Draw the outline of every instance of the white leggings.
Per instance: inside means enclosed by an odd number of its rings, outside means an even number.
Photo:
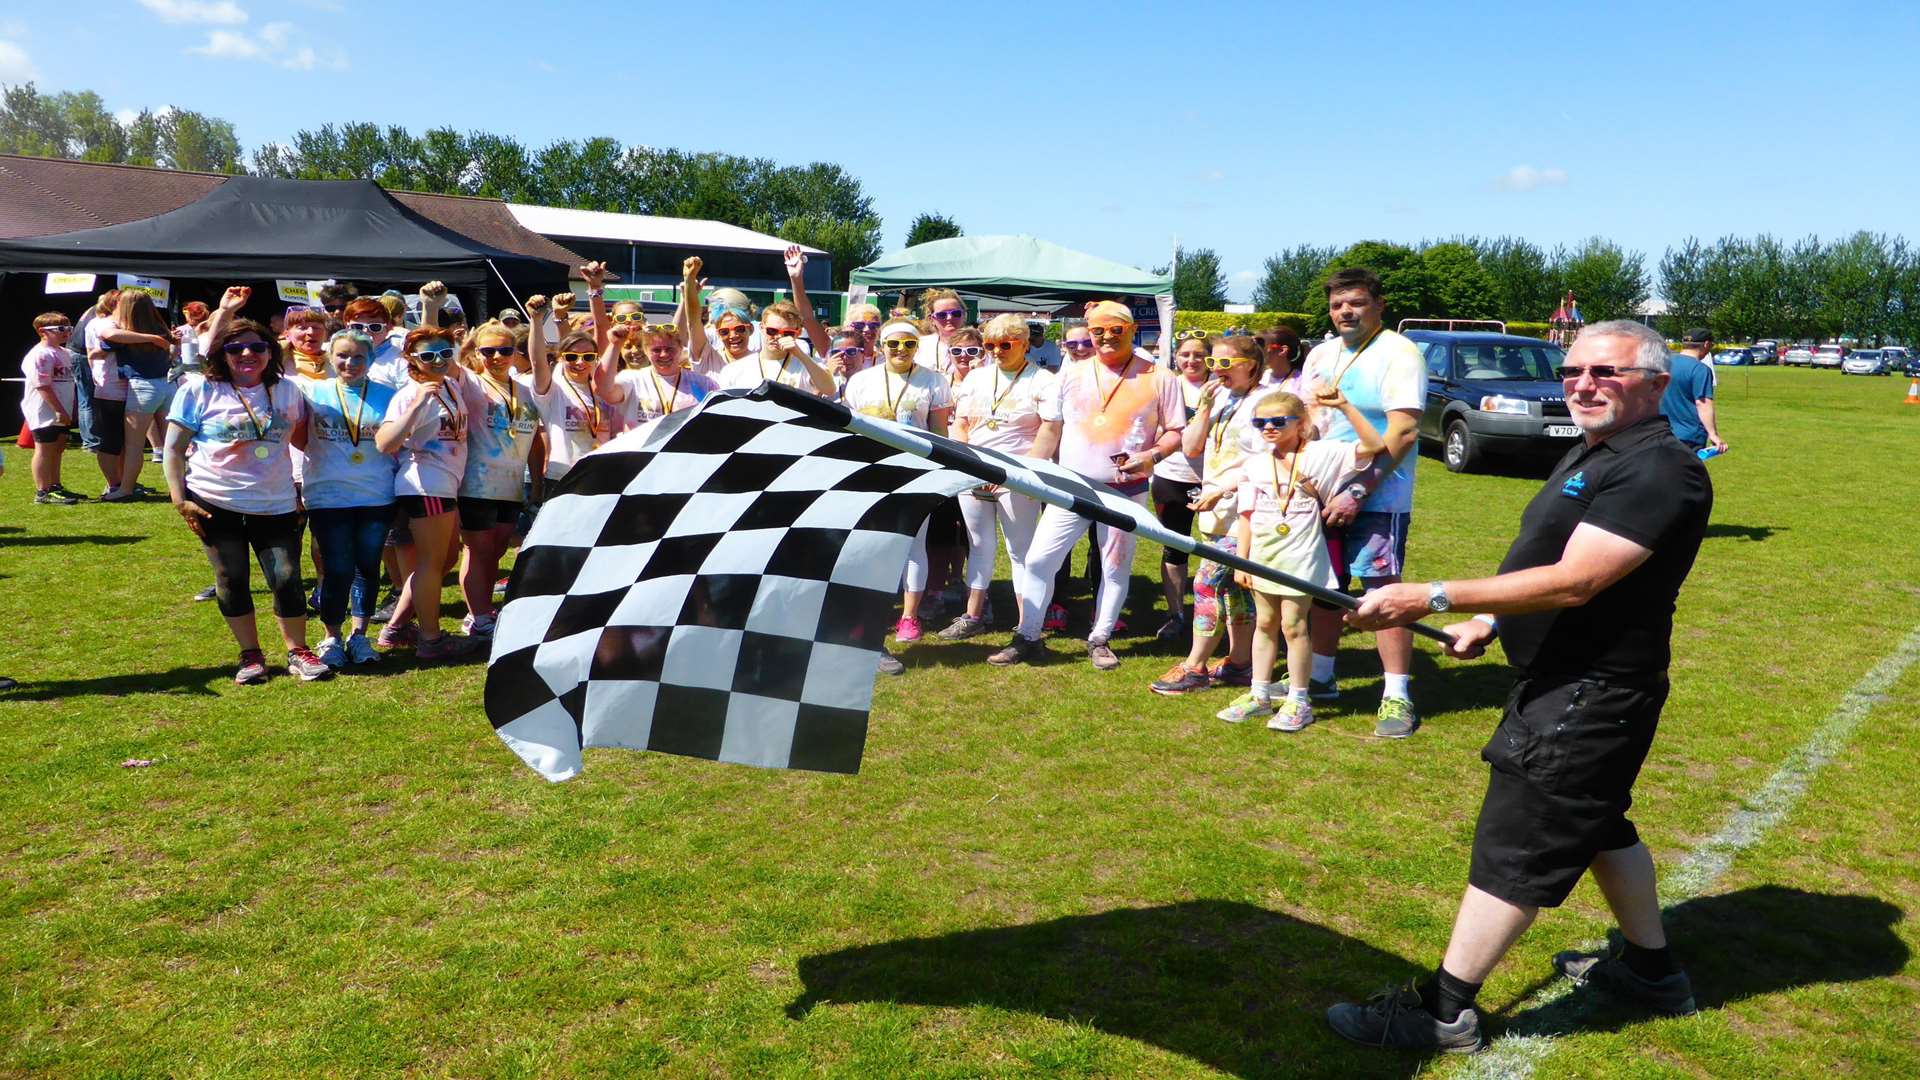
[[[1017,634],[1030,640],[1041,637],[1044,614],[1052,598],[1055,573],[1092,522],[1066,509],[1048,506],[1042,511],[1026,558],[1015,567],[1015,589],[1020,605],[1020,619]],[[1101,556],[1101,581],[1096,604],[1096,615],[1088,641],[1109,639],[1126,601],[1135,547],[1135,534],[1121,529],[1103,528],[1097,531]],[[1147,495],[1143,492],[1133,500],[1144,507]]]
[[[927,542],[927,524],[923,522],[914,539],[904,573],[903,590],[909,593],[922,593],[927,589],[930,573],[930,565]]]
[[[966,584],[969,590],[984,590],[990,587],[995,567],[996,520],[1005,533],[1005,544],[1015,581],[1030,548],[1042,506],[1037,500],[1003,488],[993,499],[981,499],[970,493],[961,494],[959,501],[968,541]]]

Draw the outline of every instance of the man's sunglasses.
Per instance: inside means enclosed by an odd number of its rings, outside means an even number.
[[[904,338],[902,339],[892,339],[882,342],[883,347],[890,352],[916,352],[920,344],[918,340],[913,338]]]
[[[800,332],[797,328],[763,328],[763,337],[770,338],[796,338]]]
[[[375,322],[370,323],[358,322],[351,322],[345,325],[347,329],[366,334],[370,336],[382,334],[388,329],[387,324]]]
[[[222,352],[228,356],[238,356],[244,354],[264,356],[270,352],[270,345],[262,340],[253,342],[228,342],[222,345]]]
[[[597,357],[593,352],[566,352],[559,355],[563,362],[571,364],[586,363],[594,361]]]
[[[984,352],[981,346],[969,346],[961,347],[949,346],[948,351],[949,356],[957,356],[972,359],[978,358]]]
[[[1205,362],[1208,369],[1215,371],[1226,371],[1237,365],[1250,362],[1247,358],[1239,357],[1208,357]]]
[[[434,367],[442,367],[452,362],[457,350],[451,347],[437,349],[424,349],[410,353],[411,358],[427,366]]]
[[[1024,346],[1026,342],[1010,341],[989,341],[984,344],[984,349],[994,352],[1010,351],[1019,346]]]
[[[1097,338],[1111,337],[1122,338],[1131,337],[1132,328],[1123,326],[1118,327],[1090,327],[1089,331],[1091,335]]]
[[[865,350],[860,347],[845,347],[847,348],[830,349],[827,355],[831,358],[857,357],[865,355]]]
[[[950,310],[936,311],[930,314],[932,318],[943,321],[964,320],[967,314],[964,309]]]
[[[487,359],[500,358],[511,358],[517,351],[514,346],[485,347],[477,347],[475,351],[480,356]]]
[[[1577,382],[1583,375],[1591,375],[1595,380],[1613,378],[1631,372],[1639,372],[1651,374],[1658,373],[1652,369],[1638,366],[1621,366],[1602,364],[1584,366],[1574,365],[1561,365],[1556,370],[1563,382]]]
[[[1276,429],[1281,429],[1301,418],[1294,416],[1271,416],[1263,417],[1258,416],[1250,418],[1249,423],[1255,428],[1262,431]]]

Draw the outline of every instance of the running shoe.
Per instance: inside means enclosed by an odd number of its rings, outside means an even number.
[[[1043,622],[1043,632],[1057,632],[1066,630],[1068,619],[1068,613],[1062,605],[1054,604],[1049,607]]]
[[[1256,697],[1250,692],[1242,695],[1229,705],[1216,713],[1217,718],[1226,722],[1237,724],[1249,719],[1270,716],[1274,711],[1270,702]]]
[[[414,646],[419,642],[419,633],[417,627],[411,624],[397,625],[389,623],[378,635],[377,644],[381,649],[391,649]]]
[[[494,634],[496,625],[496,617],[491,615],[474,616],[470,614],[463,619],[462,630],[467,636],[478,639],[491,640]]]
[[[1252,664],[1236,665],[1224,660],[1208,672],[1212,687],[1250,687],[1252,682]]]
[[[138,498],[136,494],[119,492],[114,489],[110,488],[104,491],[97,501],[104,503],[120,503],[134,501]]]
[[[1579,985],[1596,987],[1611,994],[1632,1000],[1654,1011],[1671,1016],[1689,1016],[1698,1012],[1688,976],[1682,970],[1657,980],[1649,980],[1632,971],[1620,956],[1614,955],[1609,948],[1596,953],[1560,952],[1553,957],[1552,964],[1557,971]]]
[[[320,661],[330,669],[336,671],[347,666],[347,654],[343,641],[336,636],[329,636],[322,641],[316,653]]]
[[[196,593],[192,598],[193,602],[203,602],[215,600],[217,596],[217,587],[211,585]]]
[[[877,673],[882,675],[899,676],[905,673],[905,664],[883,650],[877,663]]]
[[[1165,621],[1156,633],[1156,640],[1165,643],[1175,643],[1185,639],[1189,631],[1187,622],[1183,617],[1175,616]]]
[[[84,494],[65,488],[64,484],[56,483],[51,490],[56,492],[63,496],[79,501],[86,501],[87,497]]]
[[[346,641],[345,648],[349,662],[355,666],[381,662],[381,657],[363,632],[353,632]]]
[[[895,627],[894,636],[897,642],[904,644],[920,641],[922,634],[922,628],[918,618],[906,616],[902,616],[897,622]]]
[[[326,678],[332,675],[332,668],[315,655],[312,650],[303,646],[288,649],[287,672],[303,681],[313,681]]]
[[[1121,663],[1106,639],[1098,639],[1087,642],[1087,651],[1093,667],[1100,671],[1111,671],[1117,669]]]
[[[1300,731],[1314,722],[1314,714],[1311,704],[1298,701],[1290,696],[1278,704],[1266,725],[1268,729],[1291,733]]]
[[[493,598],[500,599],[505,597],[509,584],[510,578],[503,577],[496,581],[493,587]]]
[[[13,678],[4,676],[0,676],[0,692],[9,691],[17,688],[18,682]]]
[[[415,650],[415,659],[425,662],[429,662],[461,658],[470,653],[477,643],[474,639],[447,633],[443,633],[436,638],[420,640]]]
[[[1331,701],[1336,700],[1341,696],[1336,677],[1331,677],[1325,680],[1310,679],[1309,686],[1309,696],[1311,701]]]
[[[1375,737],[1398,739],[1409,737],[1419,727],[1419,719],[1411,702],[1405,698],[1387,697],[1382,700],[1376,716]]]
[[[255,685],[265,683],[269,678],[262,651],[257,649],[242,650],[240,657],[240,664],[234,676],[234,682],[238,685]]]
[[[1015,632],[1008,646],[987,657],[987,662],[992,665],[1005,667],[1023,663],[1037,663],[1044,655],[1044,648],[1039,640],[1024,638]]]
[[[935,635],[943,640],[953,641],[970,639],[986,631],[988,626],[983,619],[963,614],[954,620]]]
[[[1192,692],[1208,689],[1212,684],[1205,671],[1190,669],[1184,662],[1175,665],[1149,685],[1153,692],[1166,696],[1177,696]]]
[[[140,483],[136,483],[132,493],[133,497],[139,498],[154,495],[155,491],[145,485]]]
[[[1461,1054],[1473,1054],[1485,1049],[1488,1044],[1476,1010],[1466,1008],[1452,1023],[1444,1023],[1425,1009],[1417,989],[1409,986],[1378,991],[1364,1003],[1343,1003],[1332,1006],[1326,1014],[1329,1026],[1339,1035],[1354,1042],[1375,1047]]]
[[[370,618],[371,622],[386,623],[392,620],[399,597],[398,589],[390,589]]]
[[[80,499],[63,494],[56,488],[37,492],[33,500],[34,504],[47,505],[76,505]]]

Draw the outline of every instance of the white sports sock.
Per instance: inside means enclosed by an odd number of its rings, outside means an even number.
[[[1307,705],[1310,699],[1309,694],[1309,688],[1305,686],[1290,686],[1289,693],[1289,698],[1296,703],[1302,705]]]
[[[1264,702],[1270,701],[1271,687],[1271,682],[1254,681],[1251,685],[1251,694],[1256,700]]]
[[[1336,657],[1332,655],[1323,655],[1315,653],[1313,656],[1311,677],[1313,681],[1324,682],[1330,681],[1334,678]]]
[[[1383,698],[1396,698],[1410,701],[1410,675],[1384,674]]]

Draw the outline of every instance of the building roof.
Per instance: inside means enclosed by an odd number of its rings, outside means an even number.
[[[755,252],[783,253],[791,242],[723,222],[507,203],[507,208],[523,227],[543,235],[623,242],[683,248],[713,248]],[[800,245],[810,255],[826,255],[822,249]]]
[[[139,166],[0,154],[0,239],[34,237],[120,224],[164,214],[195,202],[230,179],[224,174],[181,171]],[[586,260],[567,248],[519,224],[502,200],[495,199],[394,191],[393,198],[437,224],[501,250],[576,266]]]

